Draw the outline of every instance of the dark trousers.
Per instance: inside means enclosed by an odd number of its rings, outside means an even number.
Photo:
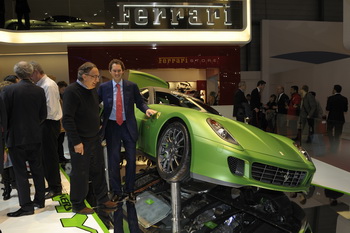
[[[18,191],[19,203],[22,209],[26,211],[30,211],[34,210],[33,202],[32,202],[30,194],[30,187],[28,179],[28,175],[26,161],[28,161],[34,184],[35,190],[34,202],[36,203],[43,204],[45,201],[45,186],[44,175],[41,160],[41,142],[36,144],[32,144],[13,147],[9,148],[9,153],[11,154],[11,158],[16,179],[17,191]]]
[[[140,231],[138,223],[137,215],[135,207],[135,204],[130,202],[126,202],[127,212],[127,218],[128,222],[129,230],[130,233],[139,233]],[[124,233],[123,226],[123,209],[122,207],[123,203],[119,203],[116,210],[113,215],[114,221],[114,233]]]
[[[125,176],[125,192],[129,193],[134,191],[135,178],[136,174],[136,142],[132,139],[125,122],[120,126],[114,121],[109,120],[107,124],[106,129],[106,138],[108,157],[108,165],[110,177],[111,190],[112,190],[114,194],[122,194],[121,177],[120,173],[121,151],[121,141],[125,149],[125,157],[127,162]]]
[[[327,134],[329,138],[330,145],[333,152],[337,152],[339,147],[340,141],[340,137],[342,133],[343,129],[344,122],[334,121],[329,121],[331,120],[327,121]]]
[[[11,186],[15,184],[15,177],[13,168],[12,166],[10,167],[4,168],[2,175],[3,181],[5,188],[11,187]]]
[[[58,137],[60,130],[60,122],[52,120],[45,120],[41,126],[43,138],[43,164],[45,177],[47,181],[49,189],[55,192],[61,192],[62,190],[61,179],[60,175],[59,162],[59,157],[57,152],[58,144]]]
[[[17,13],[18,25],[18,29],[22,30],[24,29],[29,30],[30,28],[30,24],[29,13]],[[23,24],[22,19],[23,17],[25,21],[25,24]]]
[[[78,211],[86,207],[84,201],[87,196],[89,189],[89,183],[91,180],[93,192],[95,195],[97,204],[101,204],[109,200],[107,193],[108,193],[107,185],[105,177],[105,166],[102,146],[101,145],[100,138],[101,137],[97,136],[93,138],[82,138],[82,142],[84,146],[84,155],[76,153],[75,154],[74,145],[68,140],[69,149],[71,157],[71,161],[72,169],[70,176],[70,194],[72,206],[74,210]]]
[[[61,134],[60,132],[57,140],[58,142],[58,148],[57,153],[58,151],[59,161],[61,162],[65,160],[66,158],[64,156],[64,149],[63,145],[65,137],[65,132],[61,132]]]
[[[308,118],[307,120],[309,128],[308,138],[309,137],[311,137],[314,133],[314,129],[315,119],[311,118]]]

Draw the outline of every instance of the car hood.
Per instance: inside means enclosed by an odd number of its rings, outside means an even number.
[[[236,121],[223,117],[216,119],[220,122],[224,128],[230,132],[230,133],[244,150],[249,151],[262,153],[267,156],[271,156],[277,158],[283,158],[287,160],[304,162],[305,158],[298,150],[293,144],[292,140],[286,137],[275,134],[265,132],[256,127]]]

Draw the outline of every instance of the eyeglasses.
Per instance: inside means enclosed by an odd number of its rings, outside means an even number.
[[[100,75],[96,75],[84,74],[91,77],[92,77],[96,79],[99,79],[100,77]]]

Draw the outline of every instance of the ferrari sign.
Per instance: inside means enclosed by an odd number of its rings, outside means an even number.
[[[159,27],[162,28],[167,27],[173,29],[196,28],[228,28],[232,27],[238,29],[242,29],[243,25],[243,1],[225,1],[218,3],[168,3],[133,3],[121,2],[116,4],[119,10],[119,19],[116,24],[119,26],[129,26],[137,28],[147,27],[155,28]]]
[[[110,24],[110,28],[115,29],[123,29],[123,39],[135,38],[144,42],[163,43],[171,42],[191,44],[200,42],[207,43],[232,43],[244,45],[250,41],[251,37],[251,33],[250,0],[235,0],[229,1],[225,0],[221,1],[197,0],[191,0],[184,2],[174,2],[170,1],[166,2],[161,0],[158,2],[147,1],[133,2],[119,2],[115,3],[117,8]]]

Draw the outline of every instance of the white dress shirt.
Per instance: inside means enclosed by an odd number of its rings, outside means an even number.
[[[46,98],[47,108],[47,119],[52,120],[60,120],[62,117],[62,110],[60,102],[60,98],[58,86],[55,81],[51,79],[46,75],[45,75],[37,82],[37,86],[38,86],[44,89]]]

